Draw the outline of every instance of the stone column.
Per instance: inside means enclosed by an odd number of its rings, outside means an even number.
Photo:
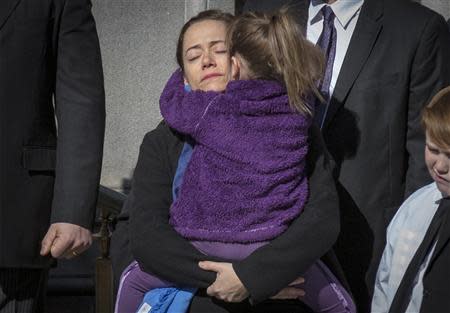
[[[186,0],[184,1],[185,7],[185,11],[184,20],[185,22],[200,12],[206,10],[208,7],[208,0]]]
[[[234,1],[214,0],[185,0],[185,22],[200,12],[204,10],[211,9],[219,9],[227,12],[234,13],[235,11],[235,5]]]

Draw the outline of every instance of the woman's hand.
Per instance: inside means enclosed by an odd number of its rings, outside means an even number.
[[[207,288],[207,293],[208,295],[227,302],[241,302],[249,296],[249,293],[236,274],[233,268],[231,263],[219,262],[203,261],[199,263],[199,267],[205,270],[209,271],[213,271],[217,274],[215,282]]]
[[[304,290],[299,288],[298,285],[304,283],[304,280],[305,281],[303,277],[299,277],[294,281],[286,287],[279,291],[275,296],[271,297],[271,299],[280,299],[278,300],[287,299],[300,299],[305,295],[305,291]]]

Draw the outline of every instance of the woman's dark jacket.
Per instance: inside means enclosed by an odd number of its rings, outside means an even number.
[[[123,209],[112,242],[112,256],[116,279],[124,268],[133,258],[137,260],[143,270],[155,274],[164,279],[178,284],[206,288],[215,281],[215,273],[203,271],[197,265],[201,260],[226,261],[217,258],[206,257],[175,231],[169,224],[169,208],[172,202],[172,183],[184,139],[162,122],[157,128],[146,135],[143,141],[133,179],[131,192]],[[265,246],[260,248],[243,261],[233,262],[234,270],[249,292],[252,300],[256,303],[265,300],[276,293],[306,271],[320,257],[345,284],[339,265],[330,251],[339,234],[339,212],[337,195],[332,174],[334,164],[325,149],[319,130],[311,127],[310,134],[310,149],[307,159],[308,178],[310,183],[310,197],[301,216],[295,220],[285,232]]]

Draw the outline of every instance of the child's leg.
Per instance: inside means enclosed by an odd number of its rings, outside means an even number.
[[[121,276],[115,307],[115,313],[135,313],[139,307],[142,301],[144,296],[150,289],[173,286],[173,285],[141,270],[137,262],[133,261],[123,272]]]
[[[354,302],[349,294],[334,275],[322,261],[318,260],[307,271],[304,275],[305,283],[298,287],[305,289],[305,297],[301,300],[310,307],[314,312],[329,313],[356,313],[356,308]]]

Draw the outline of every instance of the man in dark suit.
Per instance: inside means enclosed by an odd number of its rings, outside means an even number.
[[[41,312],[48,268],[51,262],[51,256],[70,258],[83,252],[91,243],[91,228],[95,212],[95,205],[100,174],[104,131],[104,100],[103,77],[98,39],[89,0],[1,0],[0,5],[0,104],[1,150],[0,213],[0,312]]]
[[[420,111],[434,93],[450,83],[450,35],[444,19],[436,13],[416,3],[405,0],[392,1],[388,0],[329,0],[327,4],[319,0],[276,1],[266,0],[248,0],[243,10],[272,10],[289,3],[300,24],[307,30],[307,38],[316,43],[322,43],[324,28],[329,27],[328,34],[332,34],[326,55],[331,76],[325,95],[325,110],[316,110],[322,114],[318,120],[328,148],[337,163],[336,175],[341,208],[341,233],[335,248],[361,312],[368,311],[374,276],[384,243],[386,226],[405,197],[429,181],[423,158],[424,135],[420,123]],[[332,8],[326,14],[324,7]]]

